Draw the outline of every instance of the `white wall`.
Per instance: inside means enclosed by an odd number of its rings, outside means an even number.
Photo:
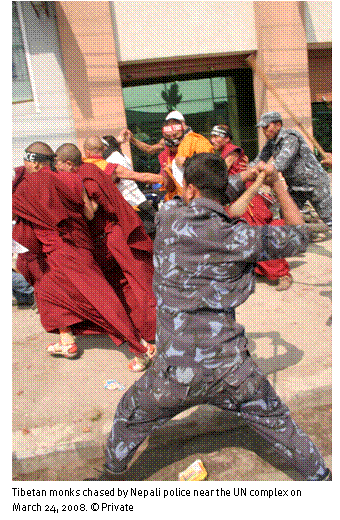
[[[77,142],[69,98],[62,69],[62,61],[56,24],[53,2],[48,3],[50,16],[48,18],[43,11],[38,19],[29,2],[17,2],[22,9],[36,94],[34,102],[28,102],[16,103],[12,105],[13,126],[13,166],[22,165],[23,149],[36,140],[47,142],[53,149],[65,142]]]
[[[311,1],[305,3],[306,34],[307,39],[307,43],[315,44],[318,43],[328,43],[332,42],[332,1]]]
[[[116,35],[117,55],[118,61],[125,62],[154,59],[168,57],[178,57],[252,51],[256,49],[256,36],[255,31],[253,2],[241,1],[231,2],[195,1],[118,1],[111,3],[114,28]]]

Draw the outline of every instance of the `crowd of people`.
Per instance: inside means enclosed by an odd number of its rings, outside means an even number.
[[[54,152],[47,143],[34,142],[25,149],[23,166],[16,168],[13,183],[13,239],[24,249],[18,254],[14,271],[32,288],[42,325],[46,331],[59,334],[59,341],[46,347],[49,354],[69,358],[79,357],[76,336],[82,334],[108,334],[114,343],[133,352],[135,356],[126,368],[144,374],[126,392],[118,405],[106,449],[106,462],[99,480],[126,480],[129,466],[138,447],[151,432],[188,407],[203,403],[213,404],[244,421],[254,430],[305,480],[332,480],[331,473],[315,445],[295,424],[286,405],[282,402],[250,356],[244,329],[235,319],[235,309],[245,301],[254,290],[256,273],[277,281],[277,290],[287,290],[293,281],[286,258],[305,251],[310,240],[310,231],[300,211],[306,201],[310,201],[321,219],[331,228],[331,193],[329,177],[298,132],[283,128],[281,115],[275,111],[263,114],[258,124],[267,138],[267,144],[251,164],[241,147],[233,144],[231,129],[221,123],[212,127],[210,140],[192,130],[181,113],[175,110],[167,115],[162,126],[162,139],[154,145],[141,142],[126,128],[117,136],[90,136],[84,141],[83,154],[73,143],[64,143]],[[120,147],[126,141],[147,153],[159,155],[160,173],[136,172]],[[157,212],[154,203],[143,191],[140,183],[156,186],[162,200]],[[280,219],[275,218],[270,208],[275,200],[280,206]]]

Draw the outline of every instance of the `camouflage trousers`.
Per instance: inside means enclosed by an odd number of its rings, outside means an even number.
[[[318,185],[311,191],[297,191],[291,188],[288,190],[291,196],[301,211],[307,200],[311,203],[321,220],[332,230],[332,198],[330,184],[328,176],[321,179]]]
[[[246,351],[240,360],[223,375],[219,369],[202,370],[186,367],[170,366],[160,355],[152,367],[145,372],[140,379],[132,385],[119,402],[106,448],[106,468],[113,473],[120,473],[124,471],[138,447],[150,433],[184,410],[198,404],[208,404],[217,406],[226,412],[226,421],[234,415],[259,434],[269,446],[270,452],[274,452],[287,465],[301,475],[301,480],[318,480],[325,474],[326,466],[318,450],[311,440],[293,421],[288,408],[276,394],[269,382]],[[192,374],[192,379],[189,385],[183,383],[183,374],[189,370]]]

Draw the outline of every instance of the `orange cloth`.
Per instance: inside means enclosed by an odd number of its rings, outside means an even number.
[[[105,172],[108,175],[113,175],[117,166],[118,165],[109,163],[99,155],[98,156],[94,156],[82,159],[82,162],[86,163],[90,163],[95,165]]]
[[[191,157],[195,153],[204,153],[202,152],[214,153],[214,149],[209,140],[200,134],[191,131],[185,135],[183,139],[180,143],[178,147],[176,157]],[[175,185],[175,190],[166,194],[164,199],[165,201],[170,200],[176,195],[182,196],[182,188],[177,182],[172,174],[168,171],[169,175],[172,179]]]
[[[176,157],[191,157],[195,153],[204,153],[202,152],[214,153],[214,149],[209,140],[203,136],[194,132],[188,132],[178,146],[177,153]]]
[[[165,166],[163,169],[164,173],[165,173],[170,177],[173,182],[175,187],[172,191],[167,191],[164,197],[165,202],[173,199],[176,195],[182,197],[182,193],[183,191],[182,187],[175,179],[172,173],[171,167]]]
[[[104,171],[108,163],[107,162],[107,161],[100,156],[93,156],[91,157],[82,159],[82,162],[86,163],[90,163],[94,164]]]

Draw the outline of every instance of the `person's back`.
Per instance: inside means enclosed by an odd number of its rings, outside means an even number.
[[[279,247],[288,257],[304,250],[307,244],[305,234],[297,228],[286,226],[267,231],[267,226],[250,227],[246,222],[231,219],[224,210],[224,201],[219,201],[203,196],[191,200],[188,205],[180,199],[175,199],[164,204],[158,214],[156,238],[154,244],[154,290],[157,300],[158,348],[167,355],[171,355],[172,348],[183,348],[186,352],[200,348],[204,350],[207,346],[215,348],[214,358],[221,357],[227,352],[235,354],[235,344],[230,339],[238,337],[238,349],[243,350],[246,346],[243,330],[235,321],[234,309],[245,301],[253,291],[255,285],[254,266],[260,260],[267,259],[270,252],[273,258],[277,258]],[[191,332],[188,323],[194,315],[197,325],[196,333]],[[287,236],[286,245],[283,249],[280,240],[281,233]],[[221,192],[228,181],[221,176]],[[168,347],[169,338],[174,338]],[[206,157],[212,154],[199,154]],[[221,340],[225,336],[228,341]]]
[[[294,254],[306,250],[309,238],[298,209],[277,176],[273,178],[273,188],[288,222],[292,225],[275,229],[271,226],[252,227],[242,222],[233,223],[223,211],[227,182],[223,179],[226,168],[225,161],[209,153],[201,153],[185,162],[183,189],[183,203],[174,200],[165,204],[160,212],[155,245],[155,266],[156,274],[154,282],[158,305],[157,324],[157,344],[160,352],[152,367],[128,389],[118,404],[111,432],[107,440],[106,457],[103,474],[97,480],[130,480],[125,473],[138,447],[150,433],[186,409],[199,404],[215,405],[224,410],[226,421],[232,417],[242,420],[262,438],[273,452],[306,480],[332,480],[331,474],[320,454],[307,435],[298,428],[291,418],[288,410],[246,349],[247,342],[243,327],[235,322],[235,310],[239,288],[251,272],[253,263],[263,255],[274,258],[283,252]],[[244,297],[249,296],[249,288],[244,291]]]
[[[87,224],[83,215],[82,183],[80,179],[75,177],[71,180],[51,170],[49,166],[45,165],[38,171],[24,171],[19,183],[15,187],[13,193],[13,210],[20,217],[30,221],[36,235],[43,245],[43,252],[49,252],[61,247],[66,241],[76,246],[92,249],[92,243]]]
[[[202,135],[192,131],[189,131],[184,137],[180,143],[178,147],[177,154],[178,157],[191,157],[195,153],[201,153],[205,152],[208,153],[213,152],[213,148],[209,140]]]
[[[103,153],[103,158],[110,164],[122,166],[128,170],[133,171],[133,167],[130,158],[121,151],[120,145],[116,139],[112,136],[103,136],[104,145],[108,138],[109,139],[108,143],[109,145],[108,149]],[[135,181],[130,179],[120,179],[117,183],[117,187],[127,201],[131,206],[136,207],[146,201],[146,197],[140,189]]]
[[[272,144],[273,149],[272,153],[275,160],[282,153],[282,160],[277,165],[285,178],[286,182],[291,186],[302,187],[317,184],[319,177],[327,174],[326,173],[303,137],[297,130],[289,129],[282,127],[276,139]],[[291,140],[294,149],[290,149],[289,140]],[[288,160],[284,159],[285,154]],[[285,150],[287,145],[287,150]]]
[[[92,156],[83,158],[83,162],[86,163],[94,164],[107,174],[110,175],[114,174],[114,169],[115,169],[113,165],[104,159],[99,155],[94,155]]]
[[[237,239],[242,237],[244,242],[257,239],[258,234],[243,222],[232,220],[227,214],[221,204],[208,198],[200,198],[187,205],[180,199],[175,199],[164,204],[158,213],[157,232],[154,244],[154,262],[156,267],[155,282],[159,292],[167,293],[165,306],[170,312],[183,311],[191,312],[197,309],[207,309],[214,308],[221,311],[240,305],[244,300],[239,285],[241,281],[246,287],[253,286],[251,258],[246,258],[241,248],[242,242]],[[169,296],[172,290],[179,292],[173,297]]]
[[[166,195],[164,200],[170,200],[177,195],[182,196],[183,168],[184,161],[196,153],[213,152],[213,148],[209,140],[202,135],[194,132],[191,128],[186,125],[183,115],[177,111],[173,111],[168,114],[162,128],[162,132],[165,145],[172,148],[177,151],[174,158],[171,162],[171,172],[166,172],[165,183],[164,185],[168,193]],[[171,179],[166,179],[169,174]],[[169,158],[168,153],[167,163]]]
[[[310,202],[319,216],[330,229],[332,228],[332,199],[330,179],[328,175],[316,158],[303,137],[298,131],[282,127],[282,116],[277,112],[269,112],[262,115],[257,126],[262,128],[267,141],[262,150],[250,165],[271,174],[274,170],[281,172],[288,186],[289,192],[301,211],[306,202]],[[268,161],[273,156],[273,162]]]
[[[92,238],[95,246],[93,255],[105,276],[107,280],[112,286],[124,305],[129,319],[143,339],[147,341],[154,340],[155,332],[155,301],[152,291],[152,276],[153,272],[152,257],[152,241],[145,231],[143,224],[137,213],[124,198],[110,178],[95,164],[82,162],[80,150],[74,145],[70,143],[66,143],[57,149],[57,168],[61,175],[68,175],[70,179],[76,177],[81,179],[91,204],[95,206],[95,215],[89,223]],[[111,312],[113,320],[119,319],[114,313],[121,313],[118,306],[112,307]]]

